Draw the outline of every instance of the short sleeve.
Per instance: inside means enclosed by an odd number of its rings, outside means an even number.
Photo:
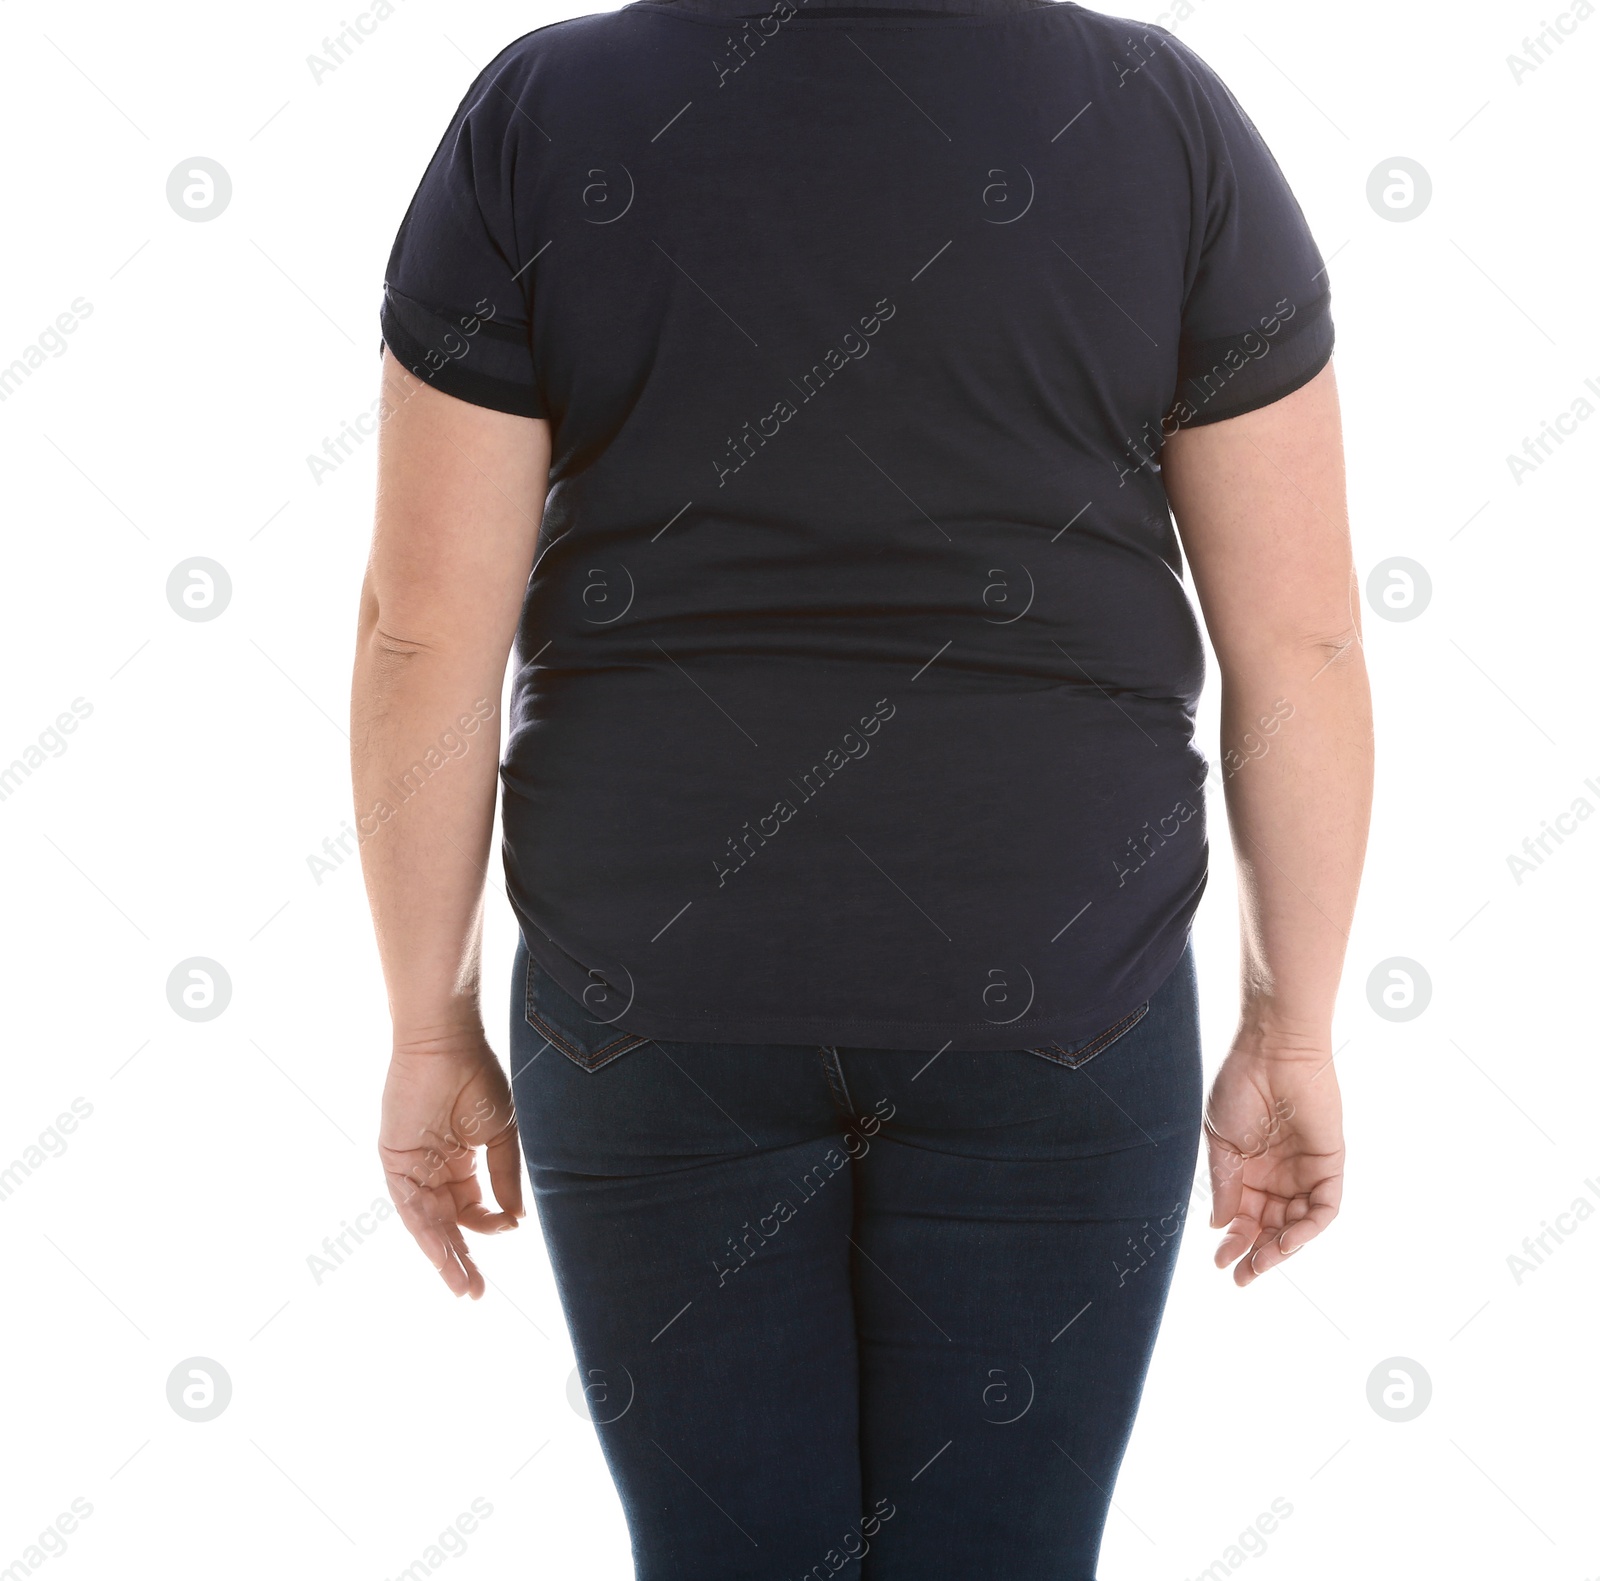
[[[1166,427],[1197,426],[1234,417],[1281,399],[1308,382],[1326,365],[1333,351],[1334,335],[1327,270],[1300,206],[1264,139],[1226,85],[1193,51],[1169,34],[1166,39],[1188,83],[1187,99],[1194,113],[1197,192],[1187,291],[1183,309],[1175,396]]]
[[[516,99],[520,85],[514,59],[502,54],[473,82],[430,161],[396,235],[386,270],[380,318],[382,341],[413,374],[446,393],[471,403],[514,414],[537,417],[547,415],[538,384],[532,341],[532,257],[522,257],[511,174],[515,167]]]

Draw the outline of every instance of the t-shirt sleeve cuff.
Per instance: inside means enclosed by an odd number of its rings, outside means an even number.
[[[548,411],[534,378],[525,330],[466,314],[458,321],[386,286],[380,314],[381,341],[410,372],[442,392],[475,405],[515,415],[543,418]]]
[[[1336,335],[1327,297],[1292,327],[1285,323],[1273,338],[1255,330],[1183,348],[1183,371],[1166,427],[1196,427],[1230,419],[1275,403],[1311,381],[1330,362]]]

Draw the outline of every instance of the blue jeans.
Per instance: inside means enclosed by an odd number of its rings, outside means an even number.
[[[1192,951],[1141,1011],[1078,1046],[982,1053],[649,1042],[594,1018],[527,956],[519,946],[512,1014],[513,1086],[534,1197],[576,1352],[585,1397],[628,1518],[638,1581],[993,1581],[1090,1581],[1166,1297],[1193,1179],[1200,1128],[1200,1058]]]

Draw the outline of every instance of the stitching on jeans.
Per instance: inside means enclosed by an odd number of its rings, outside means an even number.
[[[626,1033],[617,1041],[590,1052],[573,1043],[530,1008],[524,1018],[546,1037],[553,1046],[586,1071],[595,1071],[645,1042],[643,1037]]]
[[[536,964],[530,955],[525,978],[525,1020],[543,1034],[551,1044],[585,1071],[593,1072],[645,1042],[643,1037],[625,1032],[615,1041],[590,1052],[575,1043],[538,1014],[534,1006],[533,975]]]
[[[848,1118],[852,1114],[850,1097],[836,1047],[819,1046],[818,1052],[836,1107]]]
[[[1070,1052],[1057,1045],[1030,1048],[1025,1050],[1069,1069],[1076,1069],[1102,1051],[1140,1021],[1149,1010],[1149,1001],[1100,1034],[1085,1047]]]

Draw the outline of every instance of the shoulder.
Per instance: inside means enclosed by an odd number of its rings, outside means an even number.
[[[505,134],[515,144],[527,133],[536,143],[546,143],[540,112],[559,118],[566,113],[583,113],[584,105],[607,102],[615,92],[619,61],[649,56],[652,12],[627,5],[615,10],[591,13],[546,24],[512,40],[475,75],[461,104],[473,126]]]
[[[596,12],[548,23],[522,35],[505,46],[480,73],[478,81],[489,82],[520,76],[533,76],[548,66],[572,64],[586,55],[619,45],[635,35],[642,16],[631,4],[614,10]]]
[[[1207,103],[1231,100],[1231,93],[1215,69],[1192,47],[1165,26],[1143,20],[1099,12],[1076,4],[1062,8],[1071,12],[1084,47],[1110,68],[1110,85],[1125,90],[1143,85],[1181,107],[1192,109]]]

